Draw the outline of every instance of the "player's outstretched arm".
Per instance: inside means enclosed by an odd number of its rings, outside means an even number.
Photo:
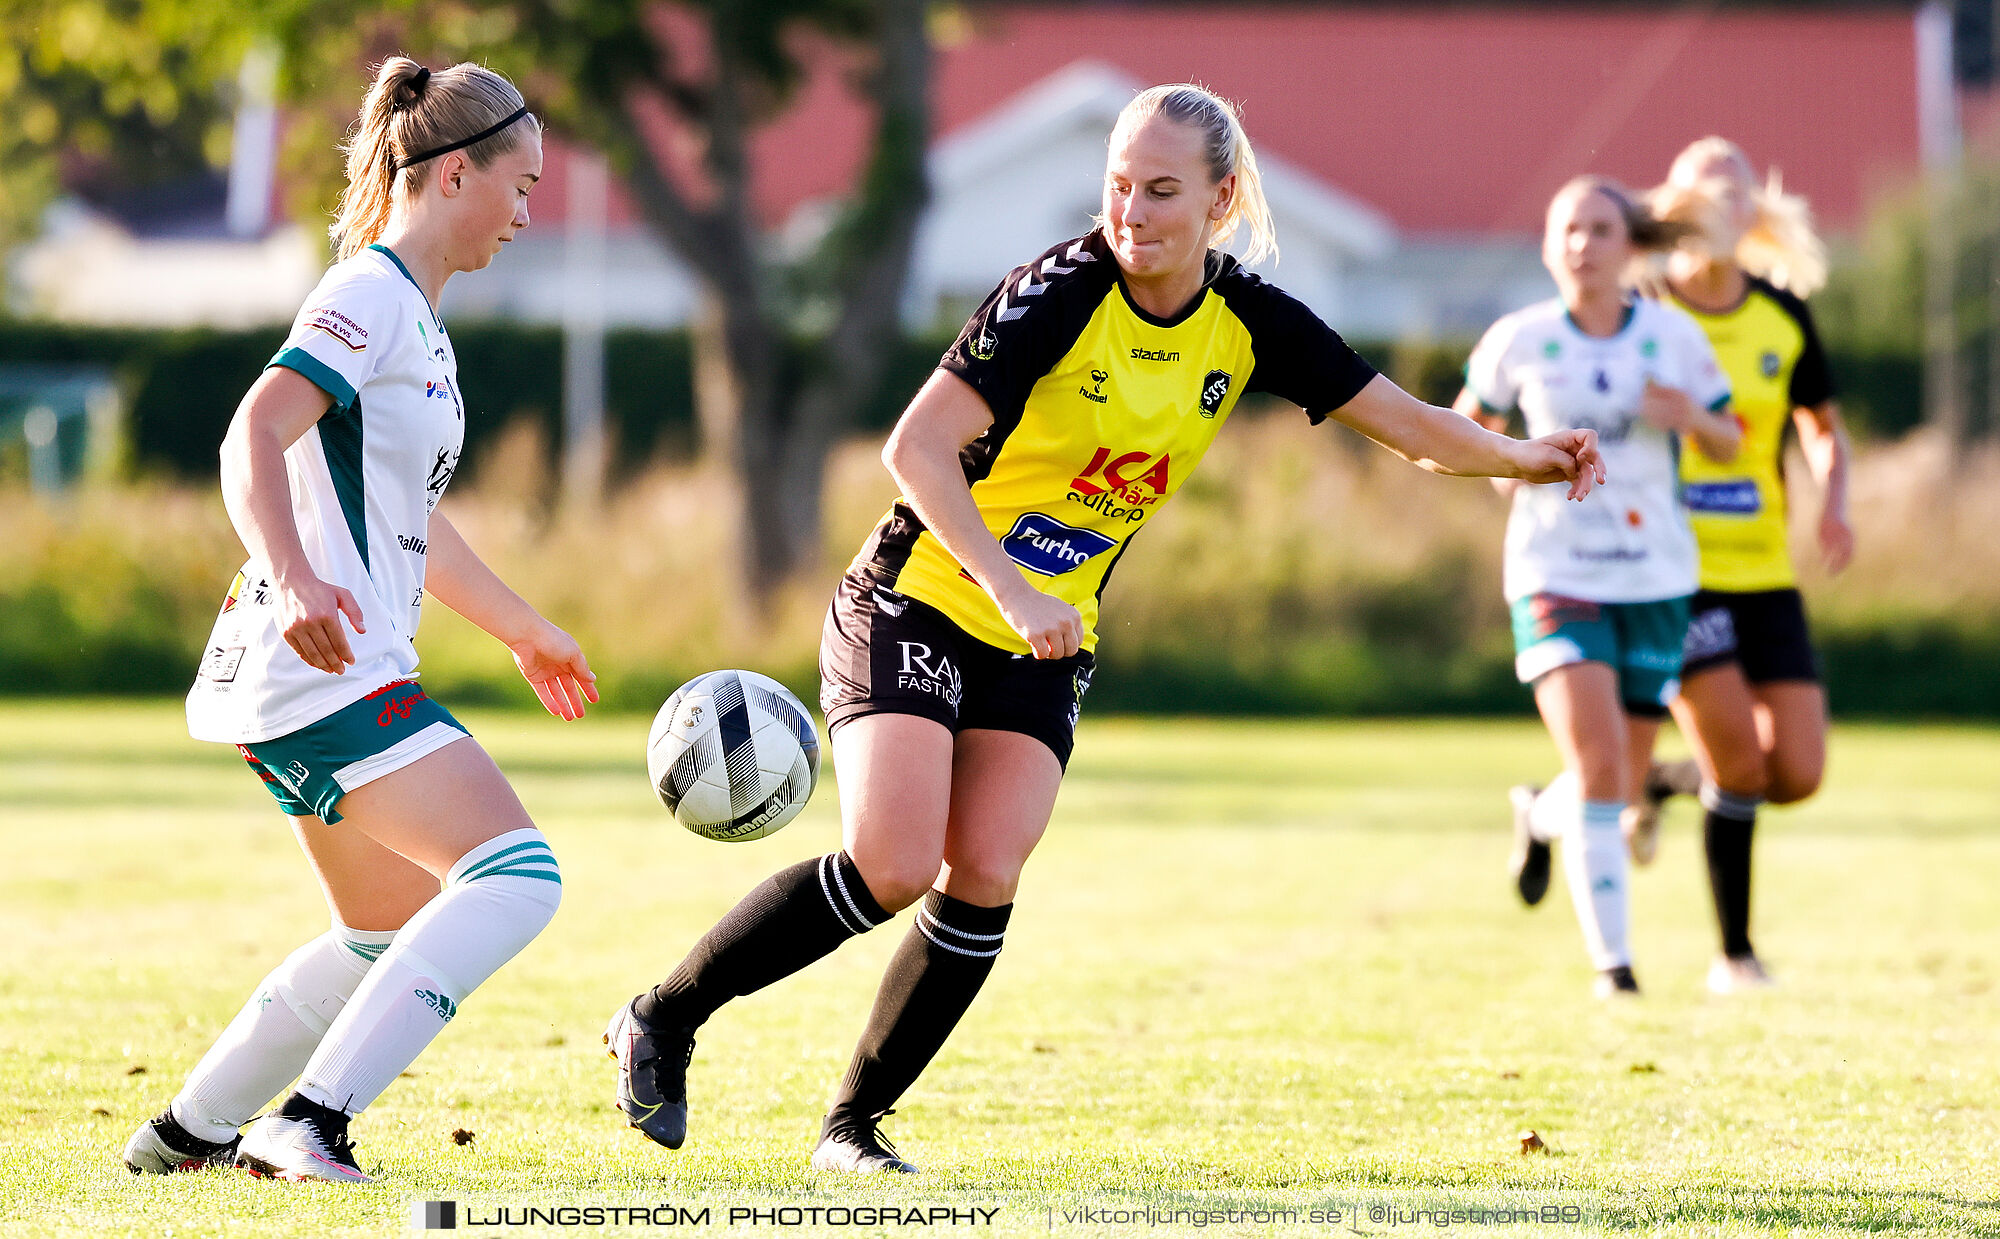
[[[226,510],[253,563],[271,574],[284,640],[308,665],[338,675],[356,661],[340,619],[343,613],[358,634],[367,630],[355,595],[318,577],[308,559],[293,515],[284,452],[320,419],[332,404],[332,396],[296,371],[276,365],[265,370],[243,397],[220,450],[221,481]]]
[[[1594,431],[1566,430],[1535,439],[1519,440],[1491,431],[1452,411],[1432,406],[1409,395],[1384,376],[1377,376],[1345,405],[1333,411],[1330,416],[1429,471],[1450,475],[1513,478],[1535,483],[1570,482],[1568,498],[1581,499],[1606,478]]]
[[[568,633],[551,623],[502,581],[472,549],[441,511],[431,514],[427,530],[425,591],[508,646],[521,672],[549,713],[569,721],[582,717],[586,704],[599,701],[596,678],[578,644]]]
[[[958,455],[993,423],[992,411],[977,390],[953,373],[936,370],[899,420],[883,450],[883,459],[904,497],[931,532],[996,603],[1009,625],[1025,639],[1038,659],[1074,656],[1081,647],[1082,621],[1074,606],[1033,588],[1006,555],[978,513]]]

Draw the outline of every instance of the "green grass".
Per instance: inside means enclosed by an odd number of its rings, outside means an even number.
[[[187,741],[173,706],[90,702],[0,708],[0,1234],[402,1234],[412,1201],[709,1205],[719,1234],[730,1204],[1003,1203],[994,1231],[1048,1233],[1046,1214],[1106,1193],[1205,1193],[1242,1201],[1512,1189],[1579,1191],[1609,1231],[1685,1235],[2000,1233],[2000,835],[2000,729],[1842,727],[1826,792],[1802,809],[1767,813],[1760,830],[1757,941],[1785,984],[1752,999],[1712,1000],[1701,987],[1713,937],[1692,809],[1671,810],[1659,863],[1634,883],[1641,1004],[1596,1004],[1565,895],[1524,912],[1505,883],[1504,786],[1550,767],[1549,743],[1531,723],[1229,723],[1090,719],[1049,835],[1029,872],[1006,953],[975,1009],[889,1126],[927,1173],[914,1181],[827,1181],[802,1162],[905,917],[790,981],[725,1009],[705,1030],[692,1073],[694,1136],[677,1154],[647,1145],[615,1116],[598,1032],[614,1007],[665,972],[705,927],[769,870],[838,845],[831,787],[783,834],[757,845],[713,845],[677,830],[649,798],[640,761],[644,720],[595,716],[571,727],[514,714],[470,717],[563,858],[568,900],[553,927],[490,984],[355,1129],[382,1182],[362,1189],[267,1184],[233,1172],[135,1180],[117,1162],[122,1140],[166,1099],[260,976],[326,918],[283,822],[231,750]],[[1548,1154],[1517,1152],[1525,1129],[1542,1134]]]

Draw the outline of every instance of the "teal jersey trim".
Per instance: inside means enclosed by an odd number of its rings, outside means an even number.
[[[336,408],[345,408],[354,404],[358,394],[339,373],[304,349],[293,345],[282,349],[267,362],[266,368],[281,367],[292,369],[325,391],[333,400]]]
[[[1566,306],[1563,315],[1569,326],[1585,338],[1596,340],[1615,339],[1622,335],[1631,324],[1636,316],[1637,300],[1629,300],[1624,303],[1622,316],[1618,327],[1611,335],[1602,337],[1595,336],[1584,330]]]
[[[429,299],[401,259],[389,248],[379,243],[373,243],[366,248],[377,251],[387,256],[410,282],[424,300],[433,322],[440,332],[446,330],[434,307],[430,305]]]
[[[329,411],[317,424],[332,483],[347,525],[365,572],[369,571],[369,549],[366,523],[363,472],[364,424],[361,405],[357,397],[347,407]]]

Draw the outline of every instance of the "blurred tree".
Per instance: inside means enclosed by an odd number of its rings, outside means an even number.
[[[275,22],[294,98],[333,101],[318,123],[344,123],[355,103],[353,66],[405,48],[434,64],[472,57],[510,74],[557,133],[602,152],[652,230],[699,277],[707,303],[697,327],[697,403],[706,451],[727,463],[738,489],[744,582],[755,601],[819,559],[824,461],[834,441],[874,394],[894,353],[910,254],[927,193],[924,160],[929,128],[927,0],[693,0],[673,5],[632,0],[385,0],[330,6],[305,0],[280,0]],[[754,130],[791,101],[807,77],[798,36],[811,29],[867,54],[850,84],[874,109],[872,140],[861,181],[814,252],[787,262],[752,211],[749,143]],[[304,145],[327,150],[324,131]]]
[[[41,213],[62,184],[90,199],[125,196],[204,173],[227,159],[234,79],[246,41],[224,5],[173,0],[0,0],[0,168],[0,249],[34,232]]]
[[[923,166],[929,126],[927,0],[415,0],[274,0],[250,9],[220,0],[0,0],[0,26],[10,37],[0,60],[0,146],[10,171],[0,186],[0,225],[31,220],[76,159],[108,161],[150,176],[225,162],[233,77],[252,41],[270,38],[281,51],[281,93],[289,104],[285,161],[294,214],[313,219],[331,207],[341,174],[335,144],[359,104],[364,66],[399,51],[435,66],[476,59],[512,76],[555,134],[603,153],[654,233],[697,275],[707,297],[697,334],[697,399],[706,451],[729,464],[740,498],[743,579],[754,602],[819,558],[824,460],[832,444],[879,387],[899,339],[898,315],[917,223],[928,194]],[[874,108],[872,140],[859,185],[813,252],[788,261],[751,210],[751,135],[794,98],[807,76],[799,35],[813,30],[863,54],[849,85]]]

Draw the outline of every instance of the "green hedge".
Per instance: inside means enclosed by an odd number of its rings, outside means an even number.
[[[81,328],[0,320],[0,363],[103,364],[114,371],[131,401],[131,460],[144,473],[196,480],[214,476],[217,449],[240,397],[283,340],[280,329],[146,331]],[[609,334],[606,343],[607,415],[613,439],[614,473],[629,476],[661,458],[687,456],[694,434],[690,344],[686,332],[620,329]],[[452,332],[468,409],[467,446],[472,452],[522,419],[539,426],[551,450],[561,443],[562,334],[556,329],[469,322]],[[1915,424],[1919,411],[1919,358],[1884,354],[1834,358],[1852,424],[1863,434],[1894,437]],[[1470,341],[1410,345],[1359,341],[1356,348],[1409,390],[1445,405],[1455,396]],[[862,416],[859,429],[887,428],[950,341],[946,336],[905,340],[879,393]]]
[[[241,396],[283,341],[283,329],[146,331],[82,328],[0,320],[0,364],[97,364],[112,369],[130,401],[131,458],[141,472],[193,480],[214,476],[217,450]],[[686,456],[694,440],[690,338],[680,331],[618,330],[606,339],[607,412],[616,472],[634,473],[663,456]],[[453,336],[468,413],[467,448],[473,452],[521,419],[538,425],[552,450],[561,443],[562,340],[559,329],[474,323],[453,328]],[[906,341],[895,358],[882,395],[863,416],[863,428],[888,426],[937,360],[948,339]]]

